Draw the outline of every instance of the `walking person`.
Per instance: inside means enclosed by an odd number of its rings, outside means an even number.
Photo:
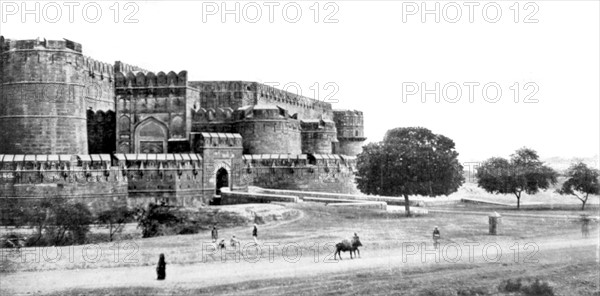
[[[157,280],[165,280],[166,276],[166,263],[164,254],[160,253],[159,258],[158,264],[156,268],[157,274]]]
[[[437,226],[435,226],[433,232],[433,234],[434,248],[437,249],[439,248],[439,240],[441,237],[440,232]]]
[[[254,224],[254,227],[252,233],[253,238],[256,245],[258,245],[257,236],[258,231],[257,226],[257,224]]]
[[[218,238],[218,231],[216,227],[216,224],[215,226],[214,224],[211,232],[212,242],[215,243],[217,242]]]

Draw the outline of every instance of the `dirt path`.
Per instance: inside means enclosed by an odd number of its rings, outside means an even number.
[[[420,266],[426,264],[446,264],[500,262],[512,262],[516,260],[521,263],[532,263],[543,256],[546,251],[561,249],[567,249],[571,247],[589,247],[598,245],[598,235],[594,234],[591,238],[583,239],[576,235],[547,238],[525,248],[527,241],[518,241],[518,260],[516,255],[515,241],[502,240],[492,243],[469,246],[463,242],[444,242],[438,254],[440,263],[437,263],[431,244],[427,242],[426,251],[423,253],[421,242],[407,243],[400,249],[382,250],[369,250],[368,243],[362,250],[362,258],[349,261],[349,253],[343,253],[344,260],[340,261],[331,260],[331,251],[327,251],[322,248],[317,259],[314,251],[301,254],[298,259],[292,247],[287,257],[282,255],[283,246],[274,247],[275,255],[258,258],[252,256],[252,253],[236,262],[231,254],[226,262],[219,261],[220,255],[207,255],[207,262],[193,265],[183,265],[173,264],[167,266],[167,281],[155,281],[155,271],[153,266],[148,266],[75,270],[59,270],[35,272],[23,272],[12,274],[2,274],[0,280],[0,295],[15,295],[31,293],[45,293],[76,288],[146,287],[167,288],[196,288],[254,280],[309,276],[361,270]],[[598,249],[594,254],[590,253],[590,260],[599,258]],[[497,250],[502,251],[502,256],[497,258]]]

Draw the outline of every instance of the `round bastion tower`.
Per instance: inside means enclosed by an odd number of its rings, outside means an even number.
[[[348,110],[334,110],[333,113],[334,117],[334,121],[336,125],[338,142],[334,150],[336,154],[355,156],[362,152],[362,148],[363,144],[366,139],[364,136],[363,115],[362,111]]]
[[[84,60],[80,44],[67,40],[6,40],[0,35],[0,154],[88,154],[86,116],[85,85],[81,69]]]

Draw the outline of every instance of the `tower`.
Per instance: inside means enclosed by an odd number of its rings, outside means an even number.
[[[0,118],[0,154],[88,154],[86,118],[86,102],[85,97],[86,87],[82,73],[84,59],[81,45],[68,40],[11,40],[0,37]]]
[[[363,118],[363,114],[361,111],[351,110],[333,110],[334,117],[334,121],[336,125],[338,142],[334,149],[334,153],[344,155],[355,156],[362,152],[362,148],[363,142],[367,139],[364,137]]]

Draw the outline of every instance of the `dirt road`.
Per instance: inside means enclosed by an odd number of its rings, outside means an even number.
[[[560,236],[533,242],[523,241],[498,241],[494,243],[459,242],[445,241],[437,252],[432,247],[430,242],[423,248],[422,242],[407,242],[398,249],[370,250],[367,241],[362,251],[362,258],[349,260],[349,253],[343,253],[343,261],[333,261],[331,250],[325,250],[322,245],[318,253],[314,250],[300,254],[296,253],[294,246],[289,246],[286,253],[282,252],[284,246],[273,246],[273,256],[256,257],[252,247],[248,247],[245,256],[238,255],[237,262],[231,252],[225,262],[220,260],[221,255],[208,247],[204,252],[207,261],[199,264],[189,265],[167,264],[167,281],[156,281],[154,266],[148,266],[69,270],[58,270],[4,274],[0,275],[0,291],[2,295],[19,295],[33,293],[46,293],[81,288],[142,287],[176,288],[196,288],[254,280],[310,276],[340,272],[357,271],[373,269],[408,268],[430,264],[449,264],[515,262],[526,264],[535,264],[536,260],[545,256],[545,252],[565,249],[565,254],[572,247],[597,247],[590,249],[590,260],[598,260],[598,235],[583,239],[576,235],[570,237]],[[263,242],[262,248],[270,249]]]

